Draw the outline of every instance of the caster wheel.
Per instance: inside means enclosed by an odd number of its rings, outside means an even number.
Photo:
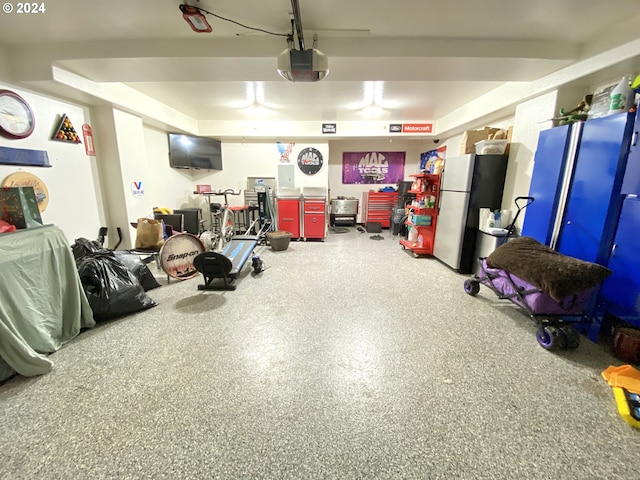
[[[465,293],[470,294],[468,295],[474,296],[478,294],[480,289],[480,286],[478,281],[469,279],[464,281],[464,289]]]
[[[546,325],[538,328],[536,335],[537,340],[540,345],[547,350],[559,350],[567,347],[567,338],[563,331],[558,327],[550,325]]]
[[[572,325],[562,325],[557,328],[563,333],[566,338],[567,343],[566,346],[567,349],[575,349],[579,347],[580,343],[580,335]]]

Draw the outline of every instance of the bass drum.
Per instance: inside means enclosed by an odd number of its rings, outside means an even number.
[[[194,266],[194,258],[201,253],[205,252],[205,248],[203,244],[197,236],[187,233],[181,233],[169,237],[164,243],[159,253],[160,266],[169,276],[178,279],[188,279],[198,275],[199,273]]]

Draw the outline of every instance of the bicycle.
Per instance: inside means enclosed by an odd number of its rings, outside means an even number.
[[[209,198],[210,228],[200,236],[203,243],[213,250],[221,251],[224,247],[231,239],[235,233],[235,224],[233,212],[229,207],[228,195],[240,195],[241,191],[236,192],[232,189],[227,189],[223,191],[205,193]],[[224,204],[214,203],[210,201],[210,196],[224,196]]]

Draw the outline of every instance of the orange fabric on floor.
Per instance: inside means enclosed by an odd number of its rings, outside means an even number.
[[[612,387],[619,387],[624,388],[628,391],[640,394],[640,371],[630,365],[624,365],[620,366],[611,366],[604,370],[601,375],[608,383]]]

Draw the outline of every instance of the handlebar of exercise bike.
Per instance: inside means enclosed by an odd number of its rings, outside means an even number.
[[[224,196],[224,203],[226,207],[228,205],[228,201],[227,197],[228,195],[232,195],[236,196],[241,194],[241,189],[236,192],[232,189],[227,189],[225,190],[220,190],[216,192],[211,192],[210,195],[215,196]]]
[[[241,191],[242,190],[238,190],[236,193],[233,189],[227,189],[225,190],[220,190],[217,192],[213,192],[214,195],[240,195]]]
[[[200,193],[199,194],[207,196],[212,196],[233,195],[240,195],[241,193],[241,189],[236,192],[232,189],[225,189],[227,190],[222,190],[207,192],[198,192],[194,191],[193,193],[196,194]]]

